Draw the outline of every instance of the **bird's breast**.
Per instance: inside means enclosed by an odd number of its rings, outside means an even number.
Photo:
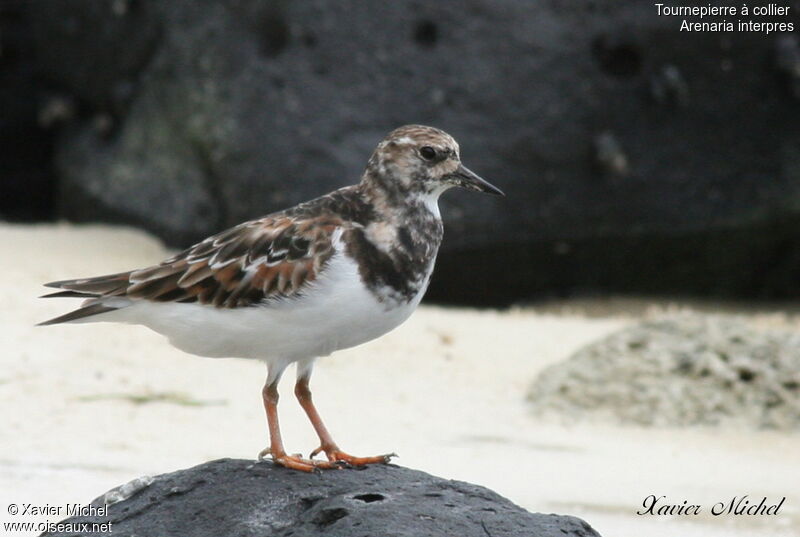
[[[373,293],[379,301],[389,307],[404,303],[418,303],[427,287],[442,237],[442,228],[441,221],[431,215],[423,219],[419,218],[398,219],[393,222],[375,222],[363,228],[354,228],[347,231],[343,237],[346,255],[354,260],[358,268],[359,275],[363,285]]]

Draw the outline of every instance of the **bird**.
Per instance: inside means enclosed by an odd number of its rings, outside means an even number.
[[[198,356],[247,358],[264,361],[268,368],[262,392],[270,443],[259,455],[259,460],[269,455],[280,466],[305,472],[389,462],[394,454],[360,457],[344,452],[333,439],[313,403],[309,382],[317,358],[376,339],[403,323],[418,306],[428,286],[444,231],[438,203],[441,194],[454,186],[500,196],[505,194],[462,164],[458,142],[443,130],[423,125],[405,125],[390,132],[374,149],[359,182],[287,209],[240,224],[212,236],[155,265],[120,273],[43,284],[61,290],[43,297],[84,298],[80,308],[39,324],[114,322],[143,325],[163,335],[177,348]],[[296,364],[295,395],[319,437],[319,445],[307,458],[285,451],[278,418],[278,383],[289,365]],[[314,458],[324,452],[327,460]]]

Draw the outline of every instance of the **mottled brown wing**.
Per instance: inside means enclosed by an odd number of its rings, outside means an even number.
[[[228,308],[244,307],[274,298],[287,298],[299,295],[318,275],[333,254],[333,233],[343,222],[334,217],[301,218],[278,216],[248,222],[211,237],[158,265],[131,272],[128,285],[105,296],[124,296],[155,301],[195,302]]]

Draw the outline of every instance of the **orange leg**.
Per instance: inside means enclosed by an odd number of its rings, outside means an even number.
[[[345,463],[356,466],[379,463],[388,463],[395,454],[391,454],[368,457],[356,457],[343,452],[334,441],[314,406],[310,389],[308,375],[299,377],[295,386],[295,394],[300,404],[306,413],[314,428],[320,440],[321,445],[310,454],[310,459],[324,451],[330,463]]]
[[[279,398],[277,387],[279,378],[270,383],[265,384],[262,395],[268,423],[270,439],[270,446],[259,453],[259,460],[269,454],[276,463],[288,468],[308,472],[313,472],[320,469],[339,468],[341,466],[331,462],[310,460],[298,456],[288,455],[285,451],[281,436],[277,411],[277,406]]]

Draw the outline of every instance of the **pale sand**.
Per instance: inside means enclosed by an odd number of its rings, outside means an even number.
[[[524,396],[532,378],[546,365],[565,358],[581,346],[646,316],[654,317],[670,309],[662,304],[596,301],[501,312],[423,307],[403,326],[382,339],[320,360],[311,383],[317,404],[341,446],[357,455],[397,451],[397,463],[438,475],[485,485],[532,511],[572,514],[584,518],[605,537],[800,535],[800,434],[703,429],[657,430],[596,425],[564,426],[539,422],[528,414]],[[85,503],[111,487],[141,475],[167,472],[222,457],[252,458],[267,442],[260,392],[265,366],[253,361],[200,359],[171,348],[163,337],[140,327],[104,324],[35,328],[33,324],[66,311],[78,301],[35,299],[46,291],[41,282],[118,271],[159,261],[167,254],[157,241],[140,232],[107,226],[1,226],[0,233],[3,252],[0,322],[0,409],[0,521],[38,521],[48,517],[10,517],[6,505]],[[307,453],[316,446],[313,431],[291,395],[291,377],[282,384],[281,418],[287,449]],[[745,494],[787,499],[778,517],[710,517],[711,504]],[[698,517],[636,516],[644,498],[652,493],[703,505],[705,514]],[[795,316],[759,311],[748,314],[760,323],[800,326]],[[160,397],[165,401],[136,404],[129,399]]]

